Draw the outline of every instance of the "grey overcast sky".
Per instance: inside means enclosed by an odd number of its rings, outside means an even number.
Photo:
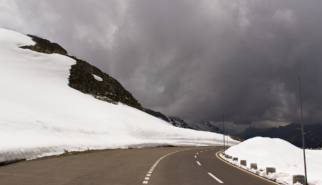
[[[153,109],[166,114],[189,120],[208,120],[221,123],[223,113],[230,124],[237,127],[251,125],[261,127],[284,125],[291,122],[300,122],[299,108],[298,77],[302,76],[304,123],[322,123],[322,1],[278,0],[151,0],[34,0],[0,0],[0,27],[17,31],[27,34],[34,34],[58,43],[72,55],[84,59],[120,81],[124,87],[132,93],[144,107]]]

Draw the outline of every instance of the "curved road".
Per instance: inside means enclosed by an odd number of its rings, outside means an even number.
[[[0,184],[38,185],[74,185],[78,184],[109,185],[139,185],[143,184],[156,185],[214,185],[218,184],[235,185],[271,185],[276,183],[265,180],[236,168],[222,161],[216,157],[216,153],[222,149],[221,147],[156,147],[154,148],[107,150],[97,151],[66,156],[59,156],[27,161],[0,167]]]

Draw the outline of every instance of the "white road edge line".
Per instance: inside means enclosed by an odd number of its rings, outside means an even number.
[[[231,166],[236,168],[240,170],[250,174],[257,177],[270,182],[274,184],[280,185],[279,184],[279,183],[274,182],[262,176],[260,176],[256,174],[246,170],[240,167],[228,162],[229,161],[227,161],[223,159],[219,156],[219,152],[216,153],[217,158],[218,158],[222,161],[229,165],[231,165]]]
[[[197,162],[200,167],[202,165],[198,162],[200,161],[195,161]]]
[[[208,172],[209,175],[220,183],[224,183],[222,181],[212,174],[213,173]]]

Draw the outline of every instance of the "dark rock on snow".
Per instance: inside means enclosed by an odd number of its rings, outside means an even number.
[[[149,109],[146,109],[148,112],[161,119],[165,121],[170,123],[170,121],[165,115],[160,112]]]
[[[34,42],[36,42],[36,43],[33,47],[32,45],[26,46],[21,46],[20,48],[33,50],[34,51],[49,54],[56,53],[64,55],[66,55],[68,54],[66,50],[56,43],[53,43],[45,39],[35,36],[28,34],[27,36],[31,37]]]
[[[174,126],[182,128],[185,128],[194,129],[188,125],[185,121],[179,118],[175,117],[169,117],[170,123]]]
[[[194,121],[190,123],[188,123],[189,126],[196,130],[200,130],[213,132],[218,133],[222,133],[222,131],[217,127],[213,125],[208,121],[203,121],[203,120],[201,121]]]
[[[141,110],[144,110],[140,103],[133,97],[131,93],[126,90],[119,82],[107,74],[103,72],[94,66],[91,65],[85,61],[78,59],[72,56],[70,57],[74,59],[78,62],[76,64],[71,66],[70,73],[69,82],[69,86],[82,92],[86,94],[92,94],[95,98],[112,103],[122,102],[123,103]],[[93,74],[97,76],[102,78],[102,81],[99,81],[94,78]]]
[[[69,80],[69,86],[73,88],[86,94],[89,94],[98,99],[107,102],[116,104],[120,102],[143,111],[146,112],[146,111],[141,105],[133,96],[130,92],[125,89],[117,80],[105,73],[96,67],[90,64],[83,60],[79,59],[74,56],[69,56],[66,50],[62,47],[56,43],[53,43],[45,39],[43,39],[33,35],[28,35],[36,44],[33,46],[20,46],[24,49],[29,49],[38,52],[49,54],[55,53],[59,54],[64,55],[73,59],[76,60],[76,64],[71,66]],[[96,80],[93,75],[95,75],[103,79],[102,81]]]

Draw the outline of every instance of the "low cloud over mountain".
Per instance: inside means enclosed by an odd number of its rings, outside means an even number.
[[[168,115],[175,115],[183,119],[221,121],[223,112],[226,116],[226,120],[235,125],[276,126],[299,121],[298,75],[302,78],[304,123],[322,123],[322,105],[319,101],[322,93],[322,51],[322,43],[320,17],[322,17],[322,1],[309,2],[286,0],[285,1],[247,0],[214,1],[210,0],[197,1],[193,0],[162,1],[150,0],[129,1],[125,0],[115,1],[29,1],[17,0],[15,1],[1,1],[0,27],[40,36],[61,44],[73,55],[88,61],[119,80],[143,106],[158,110]]]

